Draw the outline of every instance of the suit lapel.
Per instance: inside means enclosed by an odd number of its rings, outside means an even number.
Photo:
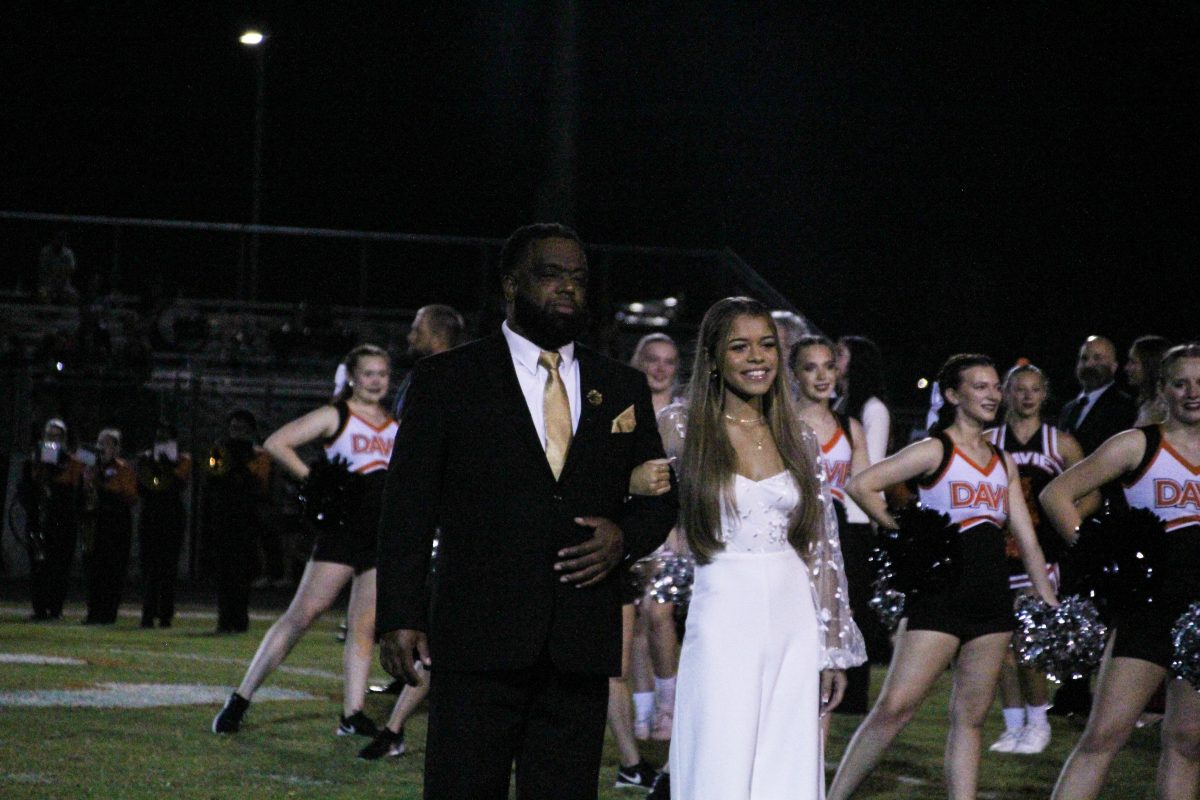
[[[578,362],[580,390],[579,394],[581,406],[578,426],[573,436],[564,467],[559,480],[564,482],[575,470],[590,446],[594,446],[598,437],[602,436],[605,432],[600,422],[604,417],[604,409],[609,401],[603,396],[601,368],[600,360],[595,354],[576,343],[575,351]]]
[[[550,481],[554,480],[541,443],[516,376],[511,353],[502,333],[498,332],[488,339],[489,348],[483,355],[481,370],[486,375],[501,414],[513,427],[516,436],[522,443],[527,453]]]

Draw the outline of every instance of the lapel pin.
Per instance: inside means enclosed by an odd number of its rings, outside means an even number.
[[[592,389],[587,393],[586,397],[589,404],[593,406],[598,406],[602,404],[603,400],[603,396],[599,391]]]

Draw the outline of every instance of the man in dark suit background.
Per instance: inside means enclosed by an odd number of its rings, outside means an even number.
[[[1115,346],[1109,339],[1101,336],[1090,336],[1081,347],[1076,367],[1076,375],[1081,387],[1081,393],[1063,407],[1058,428],[1071,434],[1078,440],[1085,455],[1089,455],[1106,440],[1117,433],[1133,426],[1137,413],[1135,400],[1118,387],[1114,381],[1118,364]]]
[[[515,231],[500,253],[507,317],[500,333],[423,360],[415,368],[389,470],[381,521],[377,614],[383,667],[415,684],[414,651],[431,672],[424,797],[437,800],[506,798],[512,766],[516,762],[518,798],[596,798],[606,710],[608,677],[620,672],[620,593],[613,567],[651,553],[664,539],[676,517],[676,494],[626,499],[630,473],[638,464],[663,455],[644,375],[574,343],[586,322],[587,261],[577,234],[561,225],[533,225]],[[431,591],[426,584],[434,529],[440,530],[437,566]]]
[[[1076,437],[1086,457],[1110,437],[1133,426],[1137,415],[1136,401],[1116,385],[1114,380],[1118,364],[1115,346],[1108,338],[1090,335],[1081,347],[1076,366],[1076,376],[1081,388],[1080,394],[1063,407],[1058,428]],[[1056,693],[1051,714],[1087,716],[1091,706],[1088,677],[1076,680],[1066,680]],[[1103,487],[1102,494],[1106,502],[1125,502],[1119,484],[1115,483]],[[1062,564],[1064,585],[1069,586],[1072,579],[1069,551]]]

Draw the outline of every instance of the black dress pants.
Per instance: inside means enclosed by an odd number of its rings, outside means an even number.
[[[175,610],[175,589],[178,565],[186,519],[181,501],[177,498],[154,500],[148,498],[144,500],[139,522],[139,534],[140,562],[143,580],[142,626],[150,626],[156,619],[163,624],[171,624]]]
[[[431,673],[424,793],[425,800],[506,800],[515,761],[517,800],[596,800],[607,708],[608,677],[562,672],[545,657],[535,666],[523,669],[482,672],[458,672],[434,668]]]

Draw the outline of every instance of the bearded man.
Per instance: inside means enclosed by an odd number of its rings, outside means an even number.
[[[416,686],[415,656],[431,673],[424,795],[428,800],[485,800],[506,798],[514,762],[519,799],[591,800],[596,797],[606,712],[608,677],[619,673],[621,650],[621,595],[616,566],[650,554],[665,538],[676,517],[675,491],[656,497],[626,497],[631,471],[641,463],[664,456],[644,375],[590,351],[575,341],[585,328],[588,267],[582,243],[571,228],[541,223],[514,231],[501,251],[502,286],[508,307],[501,330],[478,341],[421,360],[415,368],[392,457],[381,518],[377,610],[383,667]],[[439,533],[437,563],[431,587],[426,583],[435,528]]]

